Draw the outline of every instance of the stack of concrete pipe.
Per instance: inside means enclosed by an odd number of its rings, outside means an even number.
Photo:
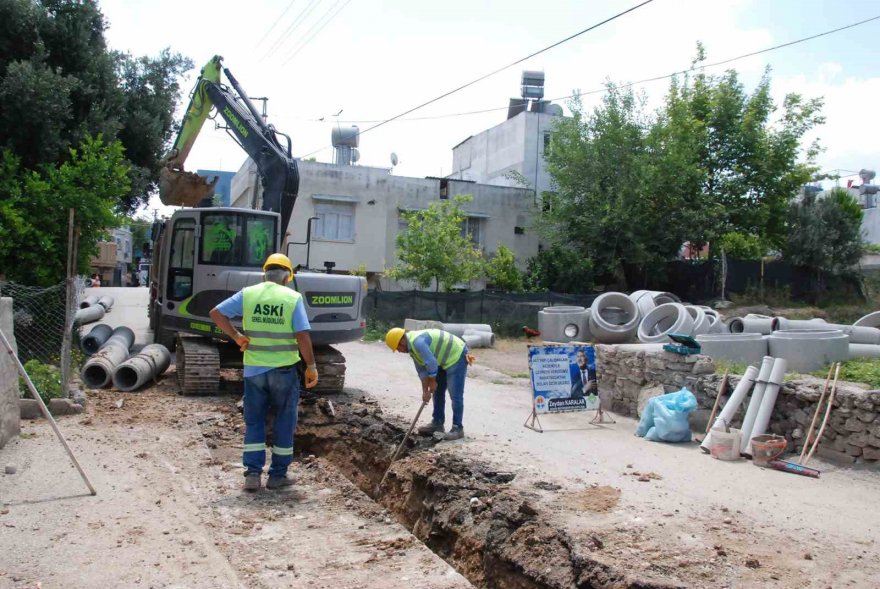
[[[808,372],[820,369],[833,362],[862,357],[880,358],[880,330],[876,325],[880,324],[880,311],[865,316],[853,325],[833,324],[819,318],[804,320],[791,320],[786,318],[752,314],[730,319],[728,326],[731,333],[719,338],[697,337],[705,353],[716,358],[724,358],[737,362],[747,361],[754,362],[755,357],[762,353],[777,358],[785,358],[791,371]],[[756,336],[760,336],[762,342],[758,342]]]
[[[171,362],[170,353],[166,347],[160,344],[151,344],[146,346],[137,354],[116,366],[112,374],[112,380],[115,387],[125,392],[134,391],[157,378],[167,370]]]
[[[134,332],[127,327],[122,326],[114,329],[111,335],[89,359],[84,365],[80,374],[82,382],[90,388],[102,388],[111,382],[112,375],[117,366],[128,359],[130,350],[135,338]],[[95,306],[101,308],[99,304]]]
[[[753,385],[755,385],[741,426],[742,440],[740,450],[742,454],[751,455],[751,439],[766,433],[778,393],[784,382],[784,378],[788,365],[785,359],[766,356],[762,358],[760,371],[751,365],[749,365],[730,398],[721,410],[701,446],[707,452],[711,451],[713,431],[726,431]]]
[[[615,292],[609,292],[601,295],[594,300],[588,316],[589,330],[593,338],[601,342],[610,344],[627,342],[631,340],[639,327],[640,313],[637,304],[626,294]]]
[[[91,295],[84,298],[80,303],[79,308],[84,309],[91,307],[98,304],[99,300],[97,296]]]

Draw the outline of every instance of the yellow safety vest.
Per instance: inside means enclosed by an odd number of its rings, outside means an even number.
[[[414,341],[421,335],[426,333],[431,337],[431,342],[429,348],[437,361],[440,368],[447,369],[454,365],[460,358],[466,346],[465,342],[455,335],[439,329],[429,329],[409,332],[406,333],[409,353],[419,365],[425,366],[425,362],[418,353],[414,345]]]
[[[243,289],[243,331],[250,339],[250,343],[244,354],[244,365],[251,366],[280,367],[297,363],[300,359],[292,322],[294,310],[301,297],[299,293],[291,289],[273,282],[268,281]]]

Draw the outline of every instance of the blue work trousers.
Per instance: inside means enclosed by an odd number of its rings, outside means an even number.
[[[255,376],[245,378],[243,403],[245,426],[243,461],[247,474],[261,474],[265,465],[266,457],[266,424],[267,412],[270,407],[274,410],[273,441],[272,456],[269,472],[269,477],[284,477],[293,458],[293,441],[297,420],[297,412],[299,397],[299,384],[297,372],[294,366],[290,366],[271,370]]]
[[[463,412],[463,397],[467,368],[467,348],[462,353],[460,358],[454,365],[447,369],[439,368],[437,375],[437,387],[433,396],[433,423],[441,425],[445,425],[445,416],[446,392],[448,388],[452,406],[452,426],[462,428]]]

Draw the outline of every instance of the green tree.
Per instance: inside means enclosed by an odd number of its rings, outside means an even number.
[[[542,232],[552,243],[568,244],[570,250],[592,260],[594,271],[605,280],[623,282],[623,264],[630,263],[641,264],[664,252],[659,251],[656,242],[660,235],[651,229],[650,204],[646,199],[647,161],[646,126],[642,104],[632,92],[609,84],[601,103],[589,114],[585,113],[580,100],[576,97],[571,105],[573,117],[559,119],[554,128],[552,149],[546,158],[547,166],[557,188],[556,192],[542,195],[545,210],[542,221]]]
[[[500,243],[493,257],[486,262],[485,271],[489,283],[499,289],[511,292],[521,292],[523,289],[523,273],[517,268],[514,252]]]
[[[535,256],[528,260],[528,267],[524,282],[526,290],[533,292],[544,292],[548,291],[575,294],[582,294],[590,292],[594,285],[593,266],[591,260],[580,252],[570,246],[557,244],[541,251]]]
[[[96,253],[98,240],[106,236],[106,230],[119,224],[115,211],[119,196],[129,189],[129,165],[123,156],[123,148],[118,141],[106,145],[101,138],[86,138],[80,149],[71,149],[69,159],[58,166],[45,165],[39,172],[25,169],[11,151],[4,151],[0,160],[0,270],[9,279],[35,285],[50,286],[64,278],[67,253],[68,211],[73,207],[80,234],[77,270],[84,273],[88,271],[90,258]]]
[[[733,69],[717,77],[700,72],[673,79],[662,107],[654,114],[646,114],[642,101],[630,91],[610,84],[601,104],[588,113],[577,98],[571,103],[572,117],[559,120],[554,127],[552,150],[545,160],[558,192],[544,195],[542,222],[545,236],[553,243],[565,244],[591,258],[599,281],[624,285],[624,268],[635,267],[646,273],[675,256],[685,241],[700,249],[708,243],[714,255],[724,235],[754,236],[762,248],[780,248],[786,239],[789,202],[815,170],[813,161],[818,149],[815,144],[804,150],[800,145],[805,134],[824,121],[821,115],[822,99],[807,100],[796,94],[787,94],[779,110],[771,98],[769,72],[749,95]],[[698,67],[705,57],[700,45],[693,66]]]
[[[0,137],[0,149],[9,149],[25,169],[35,170],[43,166],[63,163],[70,158],[70,148],[77,148],[89,137],[103,136],[109,144],[118,139],[122,142],[132,178],[129,189],[116,197],[120,212],[131,212],[146,200],[158,181],[159,161],[174,131],[172,118],[180,100],[179,76],[192,66],[189,60],[166,49],[156,57],[137,57],[109,50],[104,37],[106,23],[95,0],[1,0],[0,5],[0,127],[5,131]]]
[[[450,290],[457,284],[466,283],[482,274],[483,268],[482,254],[462,228],[467,218],[461,207],[473,198],[468,195],[459,195],[452,201],[433,202],[426,210],[402,213],[407,226],[396,238],[398,264],[387,272],[390,277],[400,280],[411,280],[424,290],[434,283],[436,290]]]
[[[766,252],[766,248],[758,237],[753,235],[747,235],[736,232],[729,232],[722,235],[718,241],[720,249],[724,250],[728,256],[735,259],[746,260],[756,260],[762,258]]]
[[[810,197],[799,203],[792,204],[789,212],[791,221],[788,230],[788,237],[783,249],[783,256],[793,264],[813,269],[821,281],[822,273],[841,274],[850,271],[859,260],[863,252],[863,244],[861,236],[861,225],[863,212],[859,204],[846,190],[835,188],[821,198]]]

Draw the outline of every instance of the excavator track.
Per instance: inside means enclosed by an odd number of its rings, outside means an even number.
[[[319,376],[318,384],[308,392],[314,394],[334,394],[342,392],[344,385],[346,368],[344,355],[339,351],[331,346],[322,345],[313,347]]]
[[[177,373],[179,385],[182,395],[212,395],[218,392],[220,380],[220,357],[219,350],[216,344],[210,340],[202,337],[179,334],[177,348]]]

